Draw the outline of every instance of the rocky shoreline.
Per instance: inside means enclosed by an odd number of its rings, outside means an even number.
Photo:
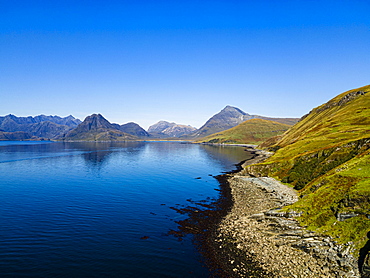
[[[241,171],[236,173],[227,174],[223,176],[227,184],[223,185],[230,187],[233,204],[230,210],[213,232],[210,239],[213,243],[213,251],[222,270],[221,276],[230,277],[339,277],[348,278],[361,277],[358,268],[358,260],[351,255],[352,244],[339,245],[332,238],[318,234],[301,227],[295,218],[299,216],[299,212],[292,211],[287,213],[280,212],[279,209],[298,200],[296,192],[292,189],[271,178],[265,177],[259,178],[248,176]],[[257,163],[267,158],[271,153],[257,150],[253,150],[255,157],[245,162],[243,166]]]

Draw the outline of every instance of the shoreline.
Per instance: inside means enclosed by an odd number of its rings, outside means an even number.
[[[279,209],[298,200],[296,191],[272,178],[264,177],[258,178],[244,175],[242,169],[246,166],[260,162],[269,157],[271,153],[256,149],[248,144],[248,150],[255,156],[250,159],[238,164],[238,170],[218,176],[221,185],[223,198],[229,199],[229,207],[223,206],[224,214],[209,234],[205,243],[209,252],[214,252],[207,256],[217,273],[216,277],[337,277],[354,278],[360,277],[357,259],[350,254],[351,244],[339,245],[332,238],[308,230],[300,226],[296,218],[301,214],[297,212],[281,213]]]

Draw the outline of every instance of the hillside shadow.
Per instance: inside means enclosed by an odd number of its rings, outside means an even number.
[[[369,239],[365,245],[360,249],[359,254],[359,258],[358,263],[359,271],[362,272],[362,268],[364,264],[366,256],[369,253],[370,249],[370,230],[367,234],[368,239]]]

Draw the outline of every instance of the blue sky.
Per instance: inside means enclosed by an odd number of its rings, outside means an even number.
[[[370,1],[314,1],[217,1],[67,1],[0,1],[0,115],[13,114],[20,116],[33,116],[41,114],[66,116],[71,114],[81,119],[93,113],[100,113],[110,121],[121,124],[133,121],[145,128],[161,119],[199,127],[210,117],[227,105],[233,105],[250,114],[278,117],[300,117],[340,93],[350,89],[370,84]]]

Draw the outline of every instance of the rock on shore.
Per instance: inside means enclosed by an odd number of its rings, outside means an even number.
[[[299,212],[281,212],[279,209],[298,200],[295,191],[274,179],[266,177],[259,178],[244,176],[239,173],[229,175],[228,182],[230,186],[233,199],[233,207],[226,217],[221,222],[214,238],[215,244],[221,253],[227,253],[228,262],[224,264],[232,277],[346,277],[361,277],[358,271],[357,260],[350,254],[351,244],[345,246],[336,244],[332,238],[314,233],[300,226],[295,217],[299,216]],[[263,153],[254,159],[253,163],[267,156]]]

